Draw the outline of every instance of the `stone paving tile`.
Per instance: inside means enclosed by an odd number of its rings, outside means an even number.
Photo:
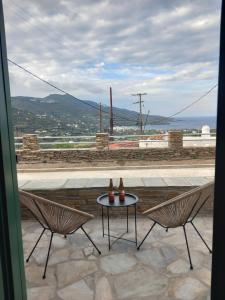
[[[23,188],[24,185],[29,183],[29,180],[20,180],[22,179],[18,180],[18,186],[19,188]]]
[[[94,178],[92,179],[88,179],[88,186],[89,188],[102,187],[108,187],[109,185],[109,179],[107,178]]]
[[[65,185],[64,183],[63,188],[67,189],[68,187],[68,189],[73,188],[84,188],[88,186],[87,183],[88,183],[88,179],[84,178],[80,179],[70,179],[66,180]]]
[[[188,180],[193,186],[199,186],[207,183],[214,180],[214,177],[189,177]]]
[[[28,294],[27,292],[28,299],[37,300],[41,300],[39,299],[46,300],[50,300],[54,298],[55,292],[55,288],[53,287],[46,286],[44,286],[39,287],[35,287],[28,289]]]
[[[96,218],[85,225],[85,228],[103,253],[99,256],[83,233],[78,232],[65,239],[57,234],[53,239],[53,244],[45,281],[42,277],[49,239],[49,234],[44,236],[35,250],[29,262],[25,263],[28,294],[28,300],[118,300],[122,299],[127,300],[209,300],[211,273],[211,256],[205,246],[191,227],[187,225],[187,230],[194,269],[190,271],[185,241],[182,230],[173,228],[168,233],[157,225],[154,230],[138,252],[133,244],[121,240],[114,244],[112,250],[108,252],[107,238],[102,238],[101,225],[101,219]],[[39,225],[32,221],[22,221],[24,245],[24,251],[27,255],[35,243],[40,231]],[[200,217],[194,221],[209,243],[212,238],[212,217]],[[152,225],[147,218],[138,218],[138,224],[139,240]],[[119,233],[122,224],[125,220],[113,219],[115,233]],[[134,234],[131,220],[130,237]]]
[[[156,268],[161,268],[165,267],[170,263],[176,259],[177,253],[176,249],[174,247],[170,246],[165,246],[161,245],[161,247],[155,248],[151,247],[149,250],[139,251],[136,253],[136,257],[144,264],[152,266]]]
[[[189,265],[185,260],[181,259],[177,259],[177,260],[173,262],[169,265],[167,266],[167,270],[174,274],[180,274],[189,272]]]
[[[190,184],[188,180],[186,180],[186,177],[177,177],[171,178],[173,177],[169,178],[171,177],[163,177],[163,179],[169,187],[170,186],[190,186]]]
[[[185,177],[185,180],[190,183],[190,185],[196,186],[200,186],[205,184],[209,182],[210,181],[212,181],[204,177]]]
[[[128,298],[132,296],[151,296],[155,295],[156,296],[164,292],[166,288],[168,279],[164,275],[160,275],[152,270],[143,268],[142,269],[138,269],[131,272],[116,276],[114,283],[115,288],[117,295],[119,299],[124,299]]]
[[[93,300],[93,292],[82,279],[79,281],[74,283],[66,287],[59,290],[57,294],[59,295],[61,299],[66,300],[89,300]]]
[[[102,277],[98,279],[96,283],[96,287],[95,300],[113,300],[114,298],[113,294],[112,289],[107,278],[106,277]]]
[[[22,188],[26,190],[55,189],[59,189],[81,188],[89,187],[87,188],[108,187],[109,183],[109,178],[80,178],[69,179],[62,176],[63,179],[60,178],[40,180],[42,179],[27,180],[19,179],[18,184],[19,188]],[[128,187],[140,187],[144,186],[148,187],[171,186],[196,186],[201,185],[213,180],[215,177],[202,177],[197,177],[130,177],[124,178],[124,185]],[[113,178],[113,182],[114,186],[119,186],[119,178]]]
[[[213,176],[206,176],[208,177],[204,177],[208,182],[211,181],[212,181],[216,178]]]
[[[175,299],[180,299],[191,300],[200,299],[196,297],[199,297],[204,296],[207,292],[208,288],[198,280],[195,278],[189,277],[185,277],[187,278],[176,278],[172,284],[168,294],[172,295]]]
[[[52,253],[51,252],[51,256],[49,260],[49,265],[53,265],[66,261],[70,260],[69,259],[70,252],[69,249],[65,248],[63,249],[57,250]]]
[[[113,274],[117,274],[125,272],[128,272],[137,262],[135,258],[130,256],[126,253],[121,253],[119,254],[115,254],[106,256],[100,259],[100,265],[101,269],[107,273]]]
[[[123,183],[124,181],[124,186],[128,187],[132,187],[137,186],[135,187],[140,187],[144,186],[144,181],[143,183],[142,178],[124,178]]]
[[[33,190],[56,189],[63,188],[66,182],[66,179],[52,179],[50,180],[32,180],[27,183],[23,185],[23,189],[28,190]]]
[[[159,177],[145,178],[143,176],[142,181],[144,182],[144,186],[149,187],[162,187],[160,186],[164,187],[167,186],[166,182],[163,180],[164,179]]]
[[[78,280],[84,277],[97,271],[97,266],[95,262],[93,261],[79,260],[81,261],[68,261],[57,265],[56,274],[57,279],[59,288],[60,287],[62,287],[77,281]]]

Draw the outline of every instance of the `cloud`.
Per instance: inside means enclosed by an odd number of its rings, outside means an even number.
[[[146,97],[146,109],[150,108],[153,113],[166,115],[181,108],[181,98],[184,105],[192,102],[194,98],[207,90],[217,81],[218,71],[219,36],[220,10],[221,0],[212,1],[208,0],[183,1],[175,0],[137,0],[112,1],[106,0],[55,0],[53,6],[51,0],[30,1],[26,0],[4,0],[4,8],[7,39],[8,57],[37,74],[78,97],[108,103],[108,87],[113,86],[114,104],[123,107],[133,108],[130,94],[143,90],[152,96]],[[55,91],[9,64],[12,95],[44,96]],[[202,113],[215,113],[216,103],[215,93],[202,102]],[[199,114],[199,109],[191,111],[190,114]]]

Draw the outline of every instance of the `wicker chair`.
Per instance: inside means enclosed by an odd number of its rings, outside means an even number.
[[[184,233],[187,249],[190,265],[190,269],[194,269],[193,268],[188,242],[186,230],[185,226],[189,223],[191,224],[205,245],[208,249],[211,254],[212,252],[210,248],[205,241],[193,222],[195,218],[203,206],[209,198],[213,196],[214,185],[213,181],[200,187],[195,188],[190,191],[186,192],[163,203],[154,207],[143,212],[143,215],[146,215],[154,222],[150,229],[142,241],[139,245],[137,249],[139,250],[141,246],[156,224],[158,224],[166,229],[167,232],[169,227],[170,228],[182,227]]]
[[[46,276],[46,273],[50,251],[53,237],[54,233],[62,234],[66,238],[67,235],[72,234],[80,228],[93,245],[100,255],[101,253],[90,237],[84,229],[83,226],[86,222],[94,217],[93,215],[74,209],[43,198],[33,194],[20,190],[19,192],[20,198],[20,202],[26,207],[27,207],[34,217],[39,223],[43,229],[39,237],[25,262],[28,262],[36,247],[45,231],[49,230],[51,233],[50,241],[48,249],[44,271],[43,276],[43,280]]]

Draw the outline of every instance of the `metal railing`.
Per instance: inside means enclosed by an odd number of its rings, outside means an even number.
[[[45,149],[48,148],[53,148],[53,146],[58,146],[59,150],[61,145],[62,147],[63,148],[76,148],[76,145],[81,147],[84,146],[84,148],[89,148],[92,146],[94,147],[96,143],[95,140],[96,136],[42,136],[38,136],[38,142],[41,148]],[[18,149],[23,145],[22,141],[23,137],[15,137],[15,145],[16,149]]]
[[[158,147],[168,147],[168,134],[153,134],[151,135],[117,135],[109,136],[109,146],[118,145],[118,147],[124,148],[132,147],[132,142],[135,148],[144,148],[148,147],[147,144],[152,145],[151,148]],[[77,148],[94,148],[96,145],[96,136],[87,136],[38,136],[38,142],[41,149],[50,149]],[[183,134],[183,146],[185,147],[189,145],[195,146],[199,143],[199,146],[206,144],[206,145],[215,146],[216,140],[216,133],[211,133],[211,135],[207,134],[196,133],[192,134]],[[23,144],[22,139],[24,137],[15,137],[15,145],[16,149],[20,149]],[[145,143],[146,145],[140,146],[141,143]]]

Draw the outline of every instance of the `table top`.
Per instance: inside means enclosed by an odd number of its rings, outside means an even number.
[[[109,200],[108,193],[103,194],[97,198],[97,203],[103,206],[112,207],[125,207],[136,204],[138,201],[139,200],[137,196],[133,194],[129,193],[125,193],[125,200],[123,201],[119,201],[119,193],[117,192],[114,193],[115,197],[114,202],[109,202]]]

